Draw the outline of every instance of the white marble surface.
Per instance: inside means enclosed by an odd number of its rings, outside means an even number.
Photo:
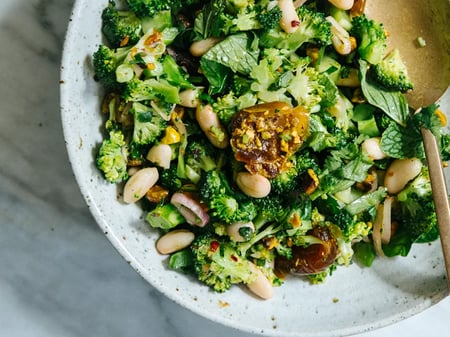
[[[214,336],[219,337],[252,337],[248,334],[215,324],[184,309],[165,298],[143,280],[117,253],[101,232],[86,208],[71,171],[65,150],[59,113],[59,70],[63,38],[74,0],[0,0],[0,234],[0,336],[17,337],[34,336],[57,337],[74,336],[117,337],[121,336],[190,337]],[[358,337],[421,336],[449,336],[450,299],[447,298],[421,314],[391,326],[364,334]]]

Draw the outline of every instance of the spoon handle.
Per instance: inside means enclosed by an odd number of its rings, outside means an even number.
[[[447,280],[450,290],[450,211],[447,186],[446,185],[446,181],[442,166],[442,163],[438,146],[436,139],[430,130],[423,128],[421,130],[428,166],[433,194],[433,196],[440,233],[440,239],[442,247],[447,275]]]

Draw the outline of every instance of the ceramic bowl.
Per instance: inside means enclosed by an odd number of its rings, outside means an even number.
[[[292,277],[287,279],[283,286],[276,288],[273,299],[263,301],[253,296],[243,287],[235,286],[228,292],[218,295],[191,277],[169,270],[167,266],[167,258],[158,254],[154,248],[159,233],[149,228],[138,205],[125,205],[119,200],[119,188],[106,182],[94,165],[95,152],[102,140],[103,118],[99,111],[103,93],[93,78],[92,55],[102,41],[100,14],[109,1],[77,0],[74,6],[66,37],[61,72],[61,99],[63,128],[69,156],[80,189],[93,216],[105,235],[128,263],[154,287],[174,301],[198,314],[216,322],[248,332],[281,337],[343,336],[379,328],[404,319],[420,312],[446,297],[447,290],[442,253],[439,241],[429,245],[415,245],[408,257],[386,260],[378,259],[371,268],[364,268],[354,264],[348,267],[339,267],[323,285],[311,285],[303,279]],[[441,104],[444,109],[449,106],[449,93]]]

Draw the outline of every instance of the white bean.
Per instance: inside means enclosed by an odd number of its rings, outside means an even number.
[[[184,90],[179,93],[180,103],[178,103],[182,106],[190,108],[195,108],[199,105],[200,101],[198,97],[199,93],[201,92],[202,88],[194,88],[192,89],[188,89]]]
[[[147,159],[156,165],[157,165],[163,168],[168,169],[170,166],[170,164],[172,156],[172,149],[168,144],[164,144],[160,143],[162,144],[157,144],[152,147],[149,151],[146,157]]]
[[[279,0],[278,5],[281,11],[282,15],[280,22],[281,28],[287,33],[293,33],[297,30],[299,26],[300,20],[297,13],[293,0]]]
[[[272,298],[273,294],[273,287],[271,283],[268,279],[259,268],[258,268],[252,263],[250,263],[251,267],[251,272],[256,274],[256,279],[248,284],[247,285],[248,289],[256,295],[263,299],[268,299]]]
[[[191,45],[189,50],[192,55],[196,57],[200,57],[206,53],[208,51],[220,41],[220,39],[214,37],[210,37],[205,39],[193,42]]]
[[[208,104],[204,106],[198,106],[196,110],[196,119],[200,127],[205,134],[208,139],[215,147],[223,149],[227,147],[229,143],[229,138],[225,127],[221,124],[217,115],[213,110],[211,105]]]
[[[243,228],[247,228],[251,230],[253,232],[255,231],[255,227],[253,223],[254,222],[248,221],[250,222],[237,222],[227,226],[227,233],[228,235],[231,239],[232,240],[236,242],[243,242],[248,241],[241,235],[240,230]]]
[[[381,143],[381,138],[379,137],[374,137],[364,140],[364,141],[361,145],[361,149],[363,153],[367,155],[370,159],[374,160],[378,160],[383,159],[387,157],[387,155],[382,151],[380,141]]]
[[[136,202],[142,198],[146,193],[157,181],[159,177],[158,170],[153,167],[147,167],[149,168],[144,168],[136,172],[126,183],[124,187],[123,195],[123,199],[125,203],[132,203]]]
[[[178,251],[187,247],[192,243],[195,238],[194,234],[188,230],[184,229],[180,229],[171,231],[160,237],[156,244],[157,251],[161,254],[170,254],[174,252]]]
[[[340,9],[344,10],[348,10],[352,8],[354,3],[354,0],[328,0],[331,4]]]
[[[239,172],[236,177],[236,183],[242,192],[247,195],[251,197],[258,198],[262,198],[266,196],[270,193],[271,189],[271,185],[269,180],[265,177],[259,174],[252,174],[248,172]]]
[[[384,180],[384,185],[387,189],[388,193],[392,194],[396,194],[405,188],[408,182],[415,178],[421,171],[422,167],[422,163],[420,159],[416,158],[412,158],[408,159],[397,159],[393,161],[387,170]]]

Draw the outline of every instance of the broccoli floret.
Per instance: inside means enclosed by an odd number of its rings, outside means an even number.
[[[398,49],[394,49],[386,55],[380,62],[373,67],[373,76],[376,81],[385,87],[390,90],[397,90],[402,92],[413,89],[413,84],[410,78],[409,79],[407,68],[401,57],[400,53]]]
[[[104,45],[100,45],[96,52],[94,52],[93,57],[93,65],[96,79],[108,90],[121,91],[119,90],[123,88],[123,84],[117,82],[116,71],[117,67],[122,64],[130,51],[130,47],[124,47],[115,49],[111,49]]]
[[[405,189],[398,193],[397,198],[399,202],[401,214],[400,219],[400,224],[405,232],[406,231],[413,241],[424,242],[434,241],[439,235],[436,213],[432,195],[431,185],[427,168],[425,166],[419,175],[414,180],[409,183]]]
[[[320,106],[329,107],[336,103],[338,96],[338,90],[336,86],[325,73],[320,73],[314,68],[304,64],[295,69],[294,76],[288,85],[287,90],[294,98],[298,105],[300,105],[312,112],[317,112],[320,108]]]
[[[274,6],[273,8],[269,9],[265,8],[261,8],[258,12],[257,17],[263,30],[266,31],[273,29],[279,26],[280,21],[282,16],[282,12],[278,6]]]
[[[124,90],[123,97],[126,101],[135,101],[133,102],[152,100],[157,100],[161,99],[167,103],[179,103],[179,87],[172,85],[167,81],[163,79],[159,79],[159,80],[152,78],[145,80],[140,80],[135,78],[128,82],[127,82]]]
[[[160,228],[165,230],[173,228],[181,224],[186,222],[185,218],[181,214],[174,205],[170,204],[158,204],[153,210],[148,213],[146,217],[146,221],[154,228]]]
[[[172,193],[179,191],[183,185],[183,179],[180,178],[177,174],[177,166],[176,164],[169,166],[169,169],[164,169],[160,171],[159,176],[159,183],[163,187],[167,189]]]
[[[372,64],[378,64],[384,58],[387,44],[387,37],[382,23],[369,19],[365,14],[359,16],[355,16],[352,20],[352,27],[350,31],[351,35],[356,37],[358,43],[358,47],[357,49],[359,54],[363,59]]]
[[[197,183],[200,179],[202,172],[206,172],[214,169],[217,167],[214,149],[210,142],[203,138],[199,138],[197,139],[189,139],[184,156],[185,169],[186,175],[192,182]]]
[[[296,31],[290,34],[283,31],[279,25],[276,27],[265,32],[261,37],[260,44],[264,47],[276,47],[280,49],[287,49],[292,51],[296,50],[306,43],[313,43],[325,46],[331,44],[331,24],[326,19],[322,12],[316,12],[309,9],[305,6],[300,6],[297,11],[300,22]]]
[[[305,150],[291,156],[290,161],[292,163],[292,167],[281,173],[275,178],[271,180],[271,193],[283,196],[289,195],[293,191],[299,189],[304,182],[305,184],[305,178],[304,174],[310,169],[315,172],[319,172],[319,168],[316,160],[310,152]],[[308,180],[310,179],[306,177]]]
[[[200,0],[189,0],[185,1],[177,0],[127,0],[128,5],[130,9],[134,12],[140,17],[152,17],[159,12],[169,10],[174,14],[178,12],[182,9],[192,5],[200,3]]]
[[[208,205],[211,215],[228,224],[234,223],[240,221],[250,221],[256,216],[257,208],[251,199],[242,194],[239,193],[231,188],[223,172],[219,172],[214,170],[203,173],[198,185],[198,186],[202,200]]]
[[[142,27],[140,19],[131,11],[125,10],[119,10],[117,9],[114,1],[110,0],[108,6],[102,11],[102,31],[112,48],[122,47],[137,43],[142,32]]]
[[[130,111],[134,118],[133,138],[133,142],[137,144],[150,144],[155,143],[158,138],[164,131],[167,125],[167,121],[163,119],[161,115],[152,108],[138,102],[134,102]]]
[[[247,259],[241,256],[233,243],[224,237],[219,237],[212,234],[204,234],[197,237],[191,246],[194,260],[194,266],[195,272],[199,280],[212,288],[215,292],[223,292],[229,289],[232,284],[248,284],[255,280],[256,274],[251,271],[252,267]]]
[[[128,151],[126,143],[124,140],[124,134],[119,130],[111,130],[109,133],[109,138],[103,140],[96,159],[96,165],[103,173],[106,180],[112,183],[117,183],[127,179],[128,178],[127,163]]]

